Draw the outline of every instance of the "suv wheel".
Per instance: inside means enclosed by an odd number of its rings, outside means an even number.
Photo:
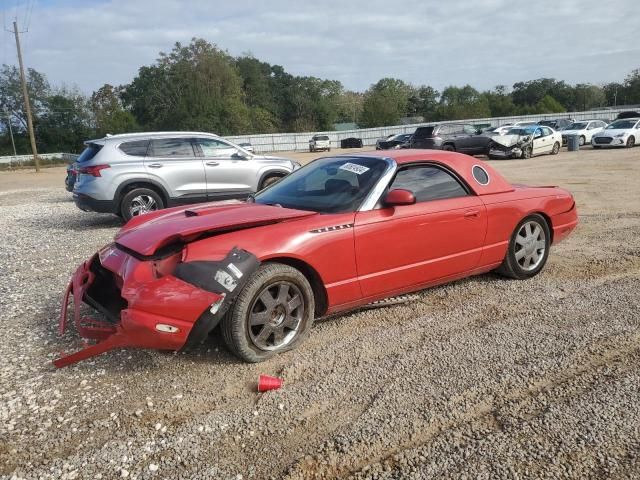
[[[282,175],[268,175],[262,182],[258,190],[262,190],[276,182],[282,178]]]
[[[158,193],[153,190],[146,188],[135,188],[124,195],[121,202],[120,210],[122,218],[127,221],[134,217],[153,211],[159,210],[164,208],[164,202]]]
[[[455,147],[451,144],[445,144],[444,146],[443,144],[442,150],[447,151],[455,151]]]

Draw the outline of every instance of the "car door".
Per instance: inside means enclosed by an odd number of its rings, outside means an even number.
[[[432,164],[423,164],[401,168],[392,182],[390,189],[402,188],[413,192],[417,200],[415,204],[390,208],[383,205],[376,209],[357,213],[354,222],[356,261],[360,285],[364,296],[369,297],[404,290],[471,270],[478,265],[485,236],[487,223],[486,210],[482,201],[449,171],[440,166]]]
[[[533,149],[533,155],[537,155],[541,154],[548,153],[552,150],[554,141],[550,129],[546,129],[547,131],[545,133],[545,127],[537,127],[534,132]]]
[[[476,147],[474,140],[474,136],[477,134],[476,130],[473,126],[465,124],[456,126],[457,130],[457,134],[455,143],[457,151],[465,153],[471,153],[475,151]]]
[[[216,199],[246,196],[254,190],[253,186],[257,183],[256,177],[258,173],[255,168],[255,163],[241,155],[236,147],[218,138],[199,137],[195,139],[196,150],[203,160],[206,177],[206,186],[208,199]]]
[[[149,176],[165,186],[172,201],[183,203],[199,201],[206,199],[206,193],[207,189],[204,168],[202,159],[196,156],[191,139],[183,137],[174,137],[172,138],[160,138],[152,139],[148,153],[144,160],[145,170]]]

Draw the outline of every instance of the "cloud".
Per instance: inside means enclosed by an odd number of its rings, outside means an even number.
[[[445,86],[470,84],[481,89],[546,76],[568,81],[597,83],[620,80],[633,69],[639,67],[640,49],[633,19],[637,8],[637,0],[618,0],[613,8],[600,0],[543,0],[521,3],[505,0],[460,0],[453,2],[410,0],[395,2],[372,0],[297,2],[292,0],[215,2],[208,1],[114,0],[101,2],[63,0],[36,2],[29,32],[24,37],[26,63],[47,75],[53,84],[76,85],[88,94],[105,83],[121,84],[130,82],[141,66],[153,63],[161,51],[169,51],[177,40],[185,44],[193,37],[202,37],[235,55],[250,51],[259,59],[282,66],[291,73],[341,80],[348,89],[363,90],[382,77],[396,77],[415,84],[429,84],[440,89]],[[15,56],[3,47],[4,60],[14,64]],[[12,42],[11,35],[5,34],[2,43]],[[9,10],[4,14],[10,18],[14,13]]]

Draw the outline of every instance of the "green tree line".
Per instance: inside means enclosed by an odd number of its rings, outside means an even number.
[[[153,130],[193,130],[213,132],[221,135],[332,130],[335,123],[353,122],[364,128],[398,124],[403,117],[421,117],[426,121],[435,121],[585,110],[606,106],[640,103],[640,69],[633,70],[622,82],[602,85],[584,84],[571,85],[561,80],[545,78],[516,83],[510,88],[501,84],[488,91],[480,91],[469,85],[447,87],[439,91],[428,85],[413,85],[396,78],[382,78],[363,92],[348,91],[339,81],[289,74],[280,66],[261,61],[250,54],[235,57],[203,39],[194,39],[187,45],[177,43],[169,53],[162,52],[152,65],[142,66],[130,84],[116,86],[106,84],[88,96],[74,88],[51,86],[43,73],[28,68],[27,82],[31,100],[38,148],[40,152],[80,152],[84,140],[108,134]],[[13,154],[8,126],[13,130],[18,153],[30,153],[18,68],[4,64],[0,71],[0,156]]]

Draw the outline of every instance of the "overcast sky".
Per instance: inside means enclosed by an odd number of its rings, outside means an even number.
[[[140,66],[152,64],[160,51],[169,51],[176,41],[187,42],[193,37],[202,37],[235,55],[250,52],[259,59],[283,66],[289,73],[340,80],[346,88],[362,91],[382,77],[396,77],[415,84],[429,84],[441,90],[444,86],[469,84],[480,89],[543,77],[554,77],[571,83],[621,81],[633,68],[640,68],[640,0],[547,0],[525,1],[503,0],[399,0],[394,2],[370,0],[335,1],[275,0],[266,1],[228,0],[191,1],[139,0],[84,1],[78,0],[0,0],[4,24],[7,29],[16,15],[20,24],[28,24],[30,31],[23,36],[25,64],[46,74],[52,84],[75,85],[88,94],[106,82],[116,85],[130,82]],[[13,35],[2,31],[1,62],[17,65]]]

